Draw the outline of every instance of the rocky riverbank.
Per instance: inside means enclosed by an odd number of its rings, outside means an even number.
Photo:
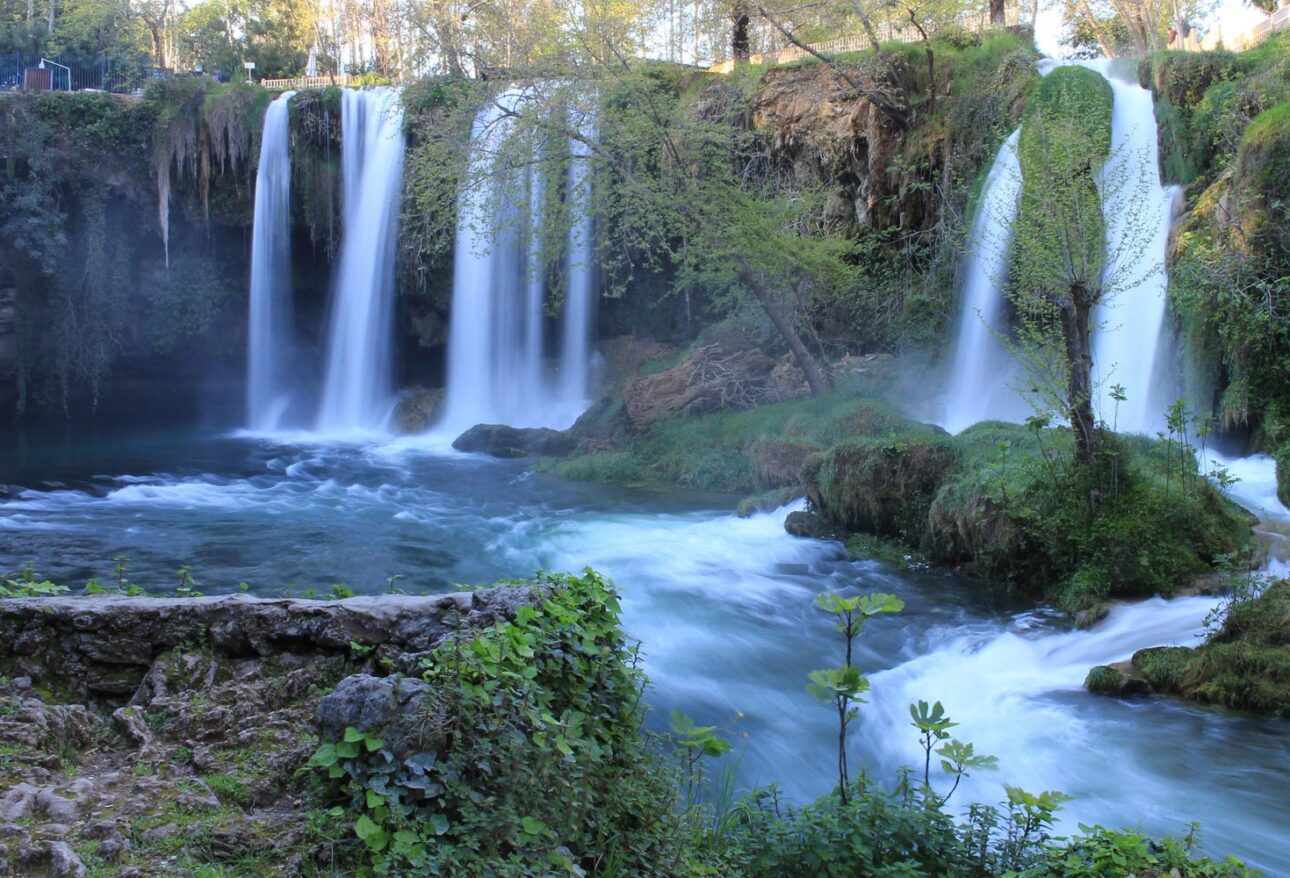
[[[348,828],[339,831],[323,810],[317,783],[300,772],[322,740],[340,738],[347,727],[407,740],[426,685],[416,675],[437,646],[513,618],[519,608],[539,601],[541,588],[516,586],[436,597],[382,596],[333,601],[275,600],[238,596],[179,599],[111,596],[0,599],[0,876],[184,876],[201,864],[212,875],[330,875],[338,844],[351,840]]]

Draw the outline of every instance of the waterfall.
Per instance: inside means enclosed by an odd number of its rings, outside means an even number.
[[[590,192],[590,149],[584,140],[570,138],[569,196],[572,218],[568,233],[568,285],[564,307],[564,339],[560,367],[560,404],[575,415],[585,409],[588,403],[592,315],[594,304],[593,227],[589,210]],[[592,120],[588,118],[575,123],[583,138],[594,136]]]
[[[1019,128],[1009,136],[997,154],[986,179],[968,241],[962,309],[942,426],[956,433],[977,422],[988,419],[1019,420],[1025,417],[1025,403],[1010,385],[1017,370],[1015,361],[999,340],[1008,330],[1003,284],[1007,270],[1012,225],[1017,215],[1021,185],[1021,169],[1017,151],[1020,134]]]
[[[400,92],[390,87],[365,90],[344,90],[342,102],[343,239],[339,266],[334,285],[324,386],[317,427],[326,432],[380,428],[391,397],[391,339],[395,252],[401,201],[404,148],[403,117]]]
[[[283,361],[289,359],[290,249],[290,208],[289,101],[296,92],[286,91],[270,104],[265,114],[255,193],[248,323],[247,422],[249,429],[270,432],[278,427],[289,400],[283,382]]]
[[[1168,371],[1157,361],[1165,326],[1167,275],[1165,270],[1169,233],[1181,193],[1179,187],[1163,187],[1159,178],[1157,132],[1151,91],[1113,77],[1109,60],[1078,62],[1106,78],[1113,92],[1111,152],[1102,175],[1106,242],[1105,299],[1093,313],[1093,371],[1097,415],[1122,432],[1155,432],[1162,422],[1168,394],[1156,377]],[[997,338],[1006,328],[1003,286],[1011,224],[1016,214],[1021,174],[1015,148],[1019,132],[1014,132],[995,160],[982,195],[982,205],[971,231],[962,316],[951,373],[943,425],[954,433],[982,419],[1022,420],[1029,409],[1009,385],[1017,366]],[[1111,397],[1115,384],[1124,388],[1125,401],[1117,404]],[[1040,68],[1045,75],[1058,65],[1045,61]]]
[[[1160,341],[1165,328],[1168,238],[1181,188],[1162,186],[1159,173],[1157,128],[1151,91],[1111,76],[1109,61],[1087,62],[1108,80],[1114,95],[1111,153],[1103,173],[1107,260],[1105,301],[1094,311],[1093,357],[1094,379],[1099,397],[1099,416],[1121,431],[1154,433],[1162,424],[1164,410],[1170,402],[1155,392],[1153,381]],[[1117,404],[1110,396],[1113,385],[1123,386],[1126,400]]]
[[[595,294],[592,249],[593,230],[588,208],[590,180],[585,143],[572,140],[566,202],[571,213],[558,382],[551,382],[544,366],[544,308],[547,290],[545,214],[550,181],[543,170],[547,157],[538,145],[517,143],[514,113],[535,111],[532,91],[511,89],[500,94],[477,115],[472,128],[467,184],[459,198],[445,408],[441,424],[446,431],[460,431],[479,423],[503,423],[515,426],[567,427],[587,405]],[[526,172],[517,171],[507,155],[522,155],[527,148]]]

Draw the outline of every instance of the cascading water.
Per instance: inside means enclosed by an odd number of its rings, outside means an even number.
[[[345,90],[342,99],[343,242],[333,295],[325,379],[317,427],[322,432],[378,429],[387,413],[391,393],[390,358],[394,262],[401,194],[404,151],[403,116],[400,91],[389,87],[366,90]]]
[[[1106,78],[1114,94],[1111,153],[1103,173],[1103,188],[1107,262],[1104,301],[1094,312],[1093,358],[1094,380],[1100,393],[1100,416],[1121,431],[1153,433],[1163,422],[1163,411],[1169,401],[1159,397],[1153,386],[1156,359],[1165,325],[1167,279],[1166,266],[1169,234],[1181,188],[1162,186],[1159,174],[1157,129],[1151,91],[1113,76],[1107,60],[1086,63]],[[1111,397],[1114,385],[1123,387],[1125,400],[1118,403]]]
[[[588,207],[590,182],[584,143],[572,141],[567,201],[571,214],[558,380],[551,383],[544,371],[543,315],[546,290],[547,240],[543,233],[548,181],[543,173],[544,159],[536,145],[530,146],[527,177],[507,165],[507,149],[516,149],[514,115],[534,105],[530,91],[513,88],[501,94],[478,114],[473,125],[467,185],[459,202],[445,410],[439,426],[447,432],[460,431],[479,423],[503,423],[515,426],[567,427],[586,406],[595,290],[591,260],[592,230]]]
[[[289,101],[296,92],[287,90],[270,104],[265,114],[255,192],[248,326],[247,420],[248,428],[258,431],[272,431],[278,427],[289,401],[282,374],[290,346],[288,310],[290,298],[290,209]]]
[[[1163,420],[1164,394],[1157,389],[1157,354],[1165,327],[1167,275],[1165,269],[1170,228],[1181,189],[1162,185],[1159,178],[1157,132],[1151,91],[1113,77],[1109,60],[1078,62],[1106,78],[1113,92],[1111,153],[1102,175],[1107,259],[1105,300],[1093,313],[1093,376],[1097,391],[1097,415],[1122,432],[1153,432]],[[972,235],[962,318],[945,409],[944,427],[956,432],[981,419],[1021,420],[1028,410],[1026,403],[1008,386],[1017,366],[997,340],[1004,328],[1005,300],[1003,285],[1010,232],[1006,227],[1015,218],[1020,170],[1014,150],[1005,145],[992,168]],[[1125,401],[1117,403],[1112,396],[1116,384],[1124,389]],[[1040,72],[1046,74],[1058,65],[1045,61]]]
[[[1019,128],[1009,136],[997,154],[982,191],[981,202],[970,234],[965,270],[963,305],[942,426],[956,433],[977,422],[988,419],[1019,420],[1025,416],[1025,403],[1010,385],[1016,373],[1016,362],[999,339],[1008,333],[1003,285],[1007,269],[1012,225],[1017,215],[1021,188],[1021,170],[1017,150],[1020,134]]]
[[[572,412],[574,417],[587,407],[588,402],[592,315],[594,304],[593,226],[589,208],[590,194],[590,149],[585,140],[570,138],[569,145],[571,158],[569,173],[569,197],[573,219],[568,234],[568,285],[564,309],[564,346],[561,353],[560,376],[560,402],[567,412]],[[574,123],[584,138],[594,137],[594,119],[587,117]]]

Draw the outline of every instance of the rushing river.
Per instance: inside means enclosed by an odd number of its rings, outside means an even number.
[[[1239,855],[1275,875],[1290,874],[1290,724],[1163,700],[1122,701],[1086,695],[1080,686],[1089,666],[1127,658],[1137,647],[1196,642],[1213,599],[1188,598],[1120,607],[1090,632],[1071,632],[1049,614],[992,609],[967,583],[943,574],[892,569],[873,561],[849,561],[837,544],[791,538],[782,529],[785,511],[741,520],[728,513],[732,500],[578,485],[531,472],[522,464],[455,454],[423,441],[331,443],[246,437],[196,438],[154,436],[14,440],[0,447],[0,570],[32,562],[40,573],[69,584],[110,575],[115,556],[130,557],[130,578],[157,590],[174,588],[178,567],[188,564],[206,594],[248,588],[263,596],[346,583],[359,592],[381,592],[390,576],[409,593],[438,592],[532,572],[594,567],[613,576],[623,593],[626,628],[643,641],[656,723],[677,708],[733,738],[740,786],[776,781],[798,800],[830,788],[835,728],[831,710],[812,701],[803,687],[808,670],[837,663],[839,653],[829,621],[810,602],[823,589],[895,592],[907,602],[903,614],[874,621],[862,638],[859,660],[873,678],[873,693],[853,734],[855,757],[879,776],[917,760],[916,732],[908,725],[908,702],[940,699],[960,725],[957,735],[1000,759],[1000,770],[973,778],[955,799],[999,802],[1004,781],[1075,796],[1063,812],[1066,830],[1082,822],[1182,835],[1192,819],[1200,822],[1205,849]],[[1259,479],[1266,468],[1240,462],[1246,502],[1275,504]]]

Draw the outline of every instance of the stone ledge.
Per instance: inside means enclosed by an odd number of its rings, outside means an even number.
[[[479,630],[513,616],[518,606],[539,599],[532,587],[515,587],[433,596],[366,596],[334,601],[256,598],[244,595],[191,598],[98,596],[0,599],[0,671],[12,677],[27,677],[43,687],[58,690],[73,699],[119,700],[131,696],[160,655],[182,644],[199,645],[218,657],[245,658],[287,654],[305,656],[348,654],[353,643],[370,648],[402,670],[414,669],[418,660],[460,629]]]

